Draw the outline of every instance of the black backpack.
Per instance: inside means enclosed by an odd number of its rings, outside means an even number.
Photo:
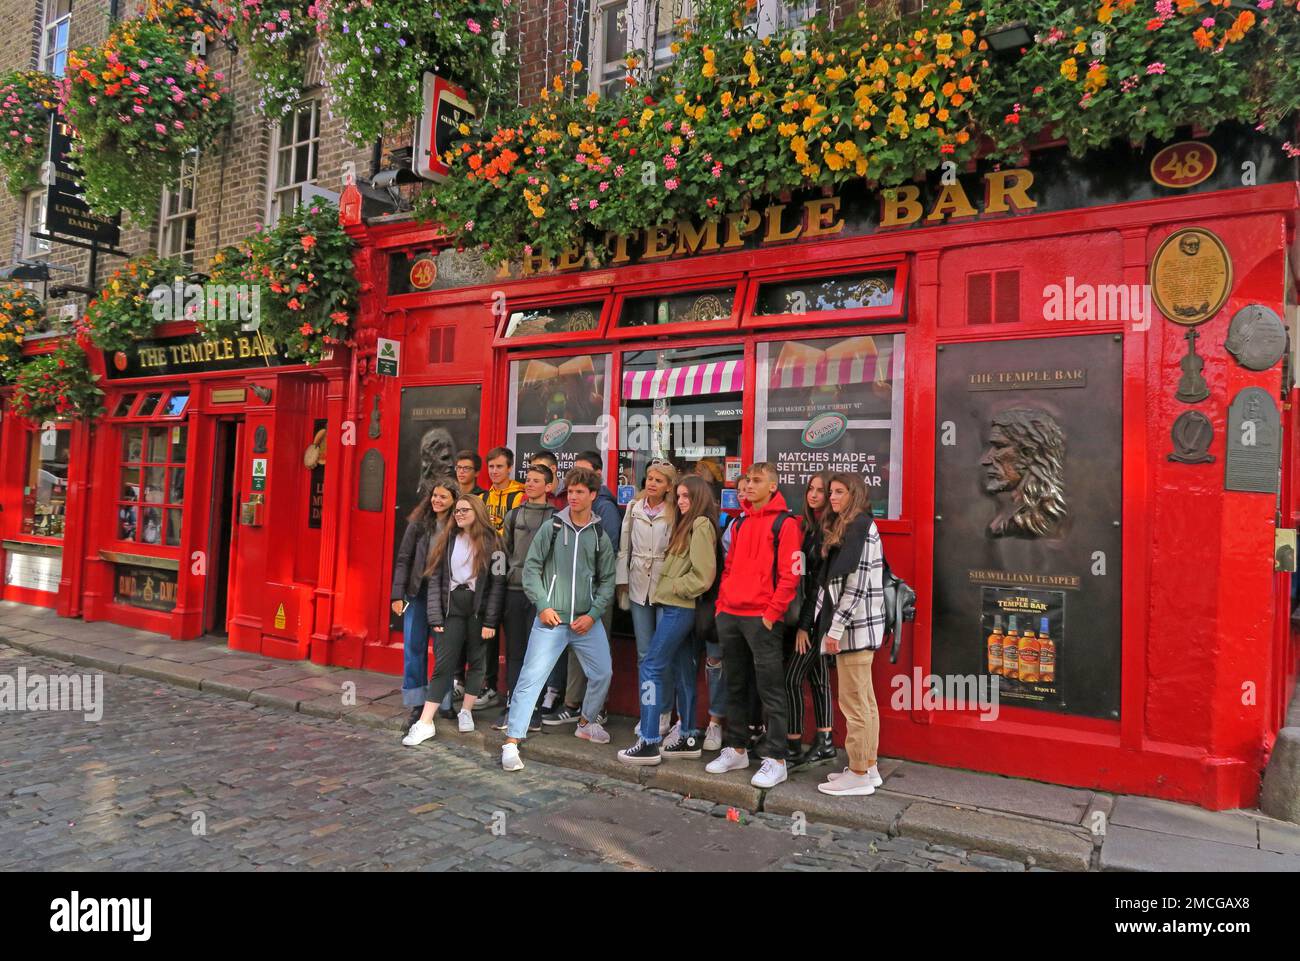
[[[916,594],[913,588],[893,573],[886,559],[884,560],[883,587],[885,621],[884,632],[893,635],[890,657],[890,663],[896,663],[899,655],[902,633],[900,627],[902,623],[914,621],[916,613]]]
[[[793,512],[787,510],[779,513],[772,523],[773,555],[772,581],[774,592],[779,582],[779,538],[782,527],[788,518],[799,519]],[[804,598],[803,578],[801,574],[797,579],[795,596],[785,611],[782,620],[785,626],[794,628],[798,624]],[[740,514],[730,526],[733,528],[732,535],[731,548],[736,549],[741,525],[747,515]]]

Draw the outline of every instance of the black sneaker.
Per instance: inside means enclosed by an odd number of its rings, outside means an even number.
[[[639,738],[631,748],[617,752],[619,760],[627,764],[643,766],[653,766],[661,763],[660,747],[658,743],[651,744]]]
[[[531,732],[537,732],[542,730],[543,722],[541,711],[535,709],[530,720],[528,730]]]
[[[702,757],[702,741],[697,735],[686,736],[680,734],[670,742],[664,742],[659,752],[666,758],[692,758],[697,759]]]
[[[596,715],[595,722],[603,727],[607,725],[608,721],[608,714],[606,710],[603,709]]]
[[[549,726],[556,726],[578,722],[582,713],[580,708],[571,708],[566,705],[562,705],[557,709],[542,715],[542,724]]]
[[[496,691],[490,688],[485,688],[478,696],[471,710],[475,712],[493,707],[499,705],[501,701],[500,697]]]
[[[457,720],[458,716],[458,712],[454,708],[448,709],[439,708],[438,712],[438,716],[442,717],[449,720]]]
[[[802,750],[802,741],[798,740],[787,740],[787,746],[786,765],[788,770],[792,770],[804,763],[805,757]]]
[[[491,725],[493,730],[502,731],[508,730],[509,716],[509,707],[502,710],[497,720]]]

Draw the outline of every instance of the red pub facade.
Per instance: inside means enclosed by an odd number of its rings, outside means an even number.
[[[394,548],[421,481],[449,470],[456,449],[510,445],[521,470],[531,454],[551,449],[564,469],[580,449],[602,450],[608,483],[626,500],[655,456],[706,478],[732,510],[739,471],[756,459],[774,462],[792,508],[815,471],[853,471],[865,477],[890,566],[918,591],[917,624],[896,658],[875,663],[885,755],[1226,808],[1251,804],[1295,681],[1297,649],[1290,618],[1297,500],[1294,409],[1297,171],[1275,143],[1242,131],[1222,131],[1155,151],[1120,149],[1078,160],[1050,148],[1013,167],[945,171],[888,195],[850,192],[781,198],[710,224],[680,223],[631,235],[594,238],[607,255],[531,253],[497,270],[431,227],[398,217],[362,221],[354,189],[343,196],[364,293],[356,349],[312,370],[275,365],[273,355],[217,369],[209,357],[153,374],[105,357],[109,418],[69,429],[62,571],[53,590],[36,591],[34,574],[6,580],[5,597],[187,638],[225,628],[235,648],[401,673],[401,634],[388,606]],[[4,418],[4,557],[50,555],[59,544],[25,519],[43,450],[38,432]],[[613,711],[635,708],[635,646],[616,635]],[[159,350],[194,340],[180,328],[159,331]],[[1197,151],[1200,179],[1178,175],[1187,151]]]

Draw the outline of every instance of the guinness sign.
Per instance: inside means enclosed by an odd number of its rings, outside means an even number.
[[[52,116],[49,140],[50,150],[49,160],[53,168],[53,182],[47,185],[46,229],[51,234],[76,238],[103,247],[116,247],[120,241],[120,212],[111,219],[92,212],[83,198],[78,180],[80,173],[70,164],[71,128],[56,116]]]

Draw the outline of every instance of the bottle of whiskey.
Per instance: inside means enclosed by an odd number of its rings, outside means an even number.
[[[1039,640],[1040,644],[1039,663],[1039,677],[1041,683],[1054,684],[1055,680],[1056,646],[1049,636],[1049,623],[1047,617],[1041,617],[1040,624]]]
[[[1031,629],[1032,625],[1032,620],[1027,626],[1021,637],[1018,647],[1019,677],[1021,681],[1028,683],[1037,683],[1039,679],[1040,642]]]
[[[1015,680],[1019,680],[1018,657],[1019,635],[1017,628],[1016,615],[1008,615],[1008,625],[1003,646],[1003,676]]]
[[[988,673],[992,675],[1000,675],[1003,670],[1003,659],[1004,637],[1001,615],[995,615],[993,632],[987,637],[987,655]]]

